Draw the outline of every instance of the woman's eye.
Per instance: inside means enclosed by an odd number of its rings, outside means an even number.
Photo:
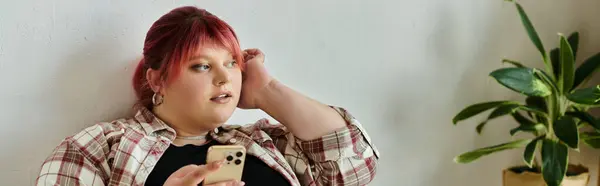
[[[229,68],[232,68],[236,66],[237,64],[237,62],[235,61],[233,61],[227,64],[228,69]]]
[[[196,64],[198,65],[194,65],[192,68],[197,70],[200,71],[206,71],[210,69],[210,65],[204,64]]]

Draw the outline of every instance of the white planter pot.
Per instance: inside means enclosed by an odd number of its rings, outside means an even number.
[[[503,186],[546,186],[541,173],[526,171],[520,172],[516,172],[512,169],[514,168],[511,168],[503,170]],[[579,165],[569,165],[568,172],[567,176],[563,179],[562,186],[587,186],[589,182],[590,176],[589,171],[586,167]]]

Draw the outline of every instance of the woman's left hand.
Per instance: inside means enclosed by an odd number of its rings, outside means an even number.
[[[245,67],[242,73],[243,77],[241,95],[238,105],[239,108],[246,109],[254,109],[258,108],[259,103],[260,99],[259,97],[261,93],[273,79],[268,73],[264,65],[264,61],[265,57],[263,53],[258,49],[247,49],[243,51],[244,63]]]

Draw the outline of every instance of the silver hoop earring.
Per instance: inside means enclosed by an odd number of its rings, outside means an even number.
[[[163,103],[164,101],[164,97],[161,95],[157,93],[154,93],[152,97],[152,102],[154,106],[157,106]]]

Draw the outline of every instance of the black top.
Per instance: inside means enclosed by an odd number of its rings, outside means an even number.
[[[202,146],[198,146],[190,144],[178,147],[171,144],[161,157],[147,178],[145,185],[148,186],[162,186],[168,177],[175,171],[184,166],[191,164],[201,165],[202,164],[206,164],[206,155],[209,147],[213,145],[218,145],[219,143],[214,140]],[[288,186],[290,184],[283,176],[256,157],[251,155],[247,154],[242,176],[242,181],[244,181],[246,186],[261,186],[265,185],[274,186]]]

